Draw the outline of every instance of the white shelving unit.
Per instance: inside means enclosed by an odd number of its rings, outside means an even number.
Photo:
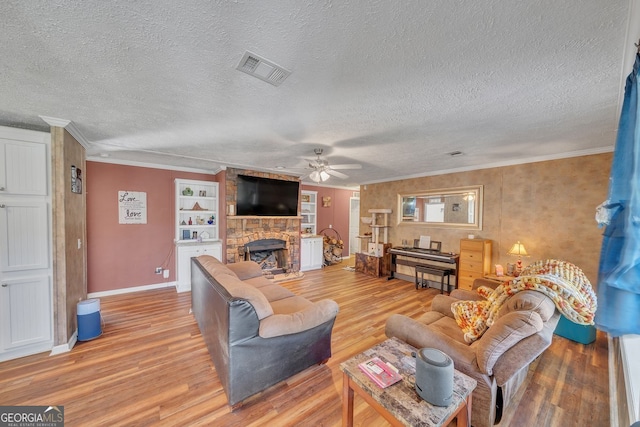
[[[222,261],[222,246],[219,239],[218,226],[218,182],[176,179],[175,184],[176,216],[175,241],[177,249],[176,254],[176,288],[178,292],[191,291],[191,258],[203,255],[211,255]]]
[[[202,242],[219,241],[218,228],[218,183],[216,182],[176,179],[175,182],[176,196],[176,230],[175,239],[176,243],[195,242],[200,237]]]
[[[314,235],[317,233],[317,191],[312,191],[302,190],[301,211],[302,220],[301,221],[301,234]]]

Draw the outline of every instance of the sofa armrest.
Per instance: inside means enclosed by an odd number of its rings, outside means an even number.
[[[556,311],[553,319],[545,323],[541,331],[522,340],[506,351],[496,362],[493,369],[494,378],[499,386],[506,384],[523,366],[527,366],[531,363],[547,349],[551,344],[554,329],[557,323],[557,317],[561,315]]]
[[[260,321],[259,334],[261,338],[267,338],[298,333],[311,329],[335,318],[339,310],[337,303],[333,300],[325,299],[317,302],[297,312],[289,314],[275,314],[265,318]]]
[[[538,313],[531,311],[518,311],[508,313],[500,318],[490,327],[487,330],[477,342],[476,348],[478,365],[481,371],[488,375],[493,375],[493,370],[497,360],[524,339],[535,334],[543,329],[543,322]],[[508,357],[505,357],[503,361],[507,370],[516,372],[524,365],[513,366],[514,370],[506,367]]]

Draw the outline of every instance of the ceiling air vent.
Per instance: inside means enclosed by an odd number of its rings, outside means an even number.
[[[238,70],[246,73],[275,86],[279,86],[292,72],[280,66],[247,50],[236,68]]]

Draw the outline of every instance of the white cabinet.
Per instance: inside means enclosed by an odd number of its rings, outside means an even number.
[[[213,242],[215,243],[203,244],[194,243],[190,244],[182,244],[177,246],[177,267],[176,265],[177,277],[176,288],[177,292],[191,291],[191,258],[203,255],[210,255],[222,261],[222,247],[220,242]]]
[[[51,259],[51,215],[50,178],[50,134],[4,127],[0,126],[0,361],[11,359],[50,350],[53,346],[53,285]]]
[[[309,235],[315,235],[317,232],[317,191],[312,191],[302,190],[301,195],[301,214],[302,218],[301,223],[301,233]]]
[[[201,241],[206,242],[219,240],[218,229],[218,183],[216,182],[176,179],[175,184],[176,216],[175,214],[176,223],[175,242],[188,242]]]
[[[300,268],[301,271],[305,271],[319,269],[323,266],[323,238],[320,236],[315,236],[311,237],[306,237],[301,239]]]

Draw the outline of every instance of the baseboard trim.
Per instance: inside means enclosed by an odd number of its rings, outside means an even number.
[[[77,341],[77,329],[76,329],[67,343],[53,347],[51,350],[50,356],[52,356],[68,352],[74,347]]]
[[[87,294],[87,298],[96,298],[109,296],[130,293],[149,290],[170,287],[176,287],[176,282],[162,282],[164,283],[146,285],[142,286],[133,287],[116,289],[107,291],[95,292]]]

